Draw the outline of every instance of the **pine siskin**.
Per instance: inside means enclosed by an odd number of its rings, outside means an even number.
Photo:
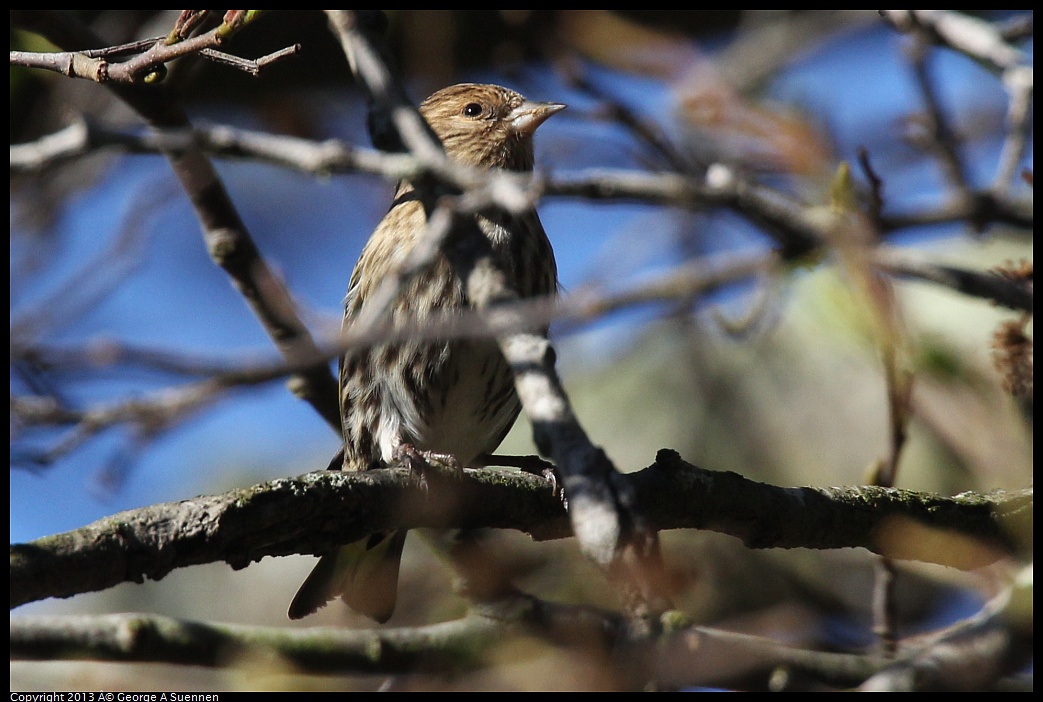
[[[383,466],[399,457],[403,448],[452,456],[462,467],[495,450],[516,420],[520,409],[510,368],[493,339],[461,339],[450,341],[408,341],[384,344],[346,354],[340,364],[340,396],[344,445],[343,470],[357,471]],[[448,158],[473,167],[531,171],[534,165],[533,132],[565,104],[532,102],[512,90],[493,85],[460,84],[437,91],[419,109],[443,144]],[[293,600],[288,613],[292,620],[309,615],[339,595],[353,609],[383,623],[392,615],[396,603],[398,573],[405,531],[375,535],[323,556]],[[424,205],[411,183],[401,182],[389,211],[368,241],[353,271],[346,301],[344,327],[358,317],[379,285],[403,263],[428,222]],[[508,283],[523,297],[551,295],[558,289],[554,253],[535,210],[516,217],[478,217],[478,226],[488,240]],[[399,294],[390,311],[393,321],[422,321],[435,312],[470,307],[465,282],[442,252],[425,272],[413,278]]]

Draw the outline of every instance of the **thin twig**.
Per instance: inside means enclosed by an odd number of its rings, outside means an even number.
[[[216,50],[234,34],[258,17],[261,11],[230,11],[221,24],[204,34],[192,37],[185,36],[176,41],[163,37],[96,49],[46,53],[17,51],[10,51],[10,65],[49,70],[71,77],[83,78],[97,82],[134,84],[159,82],[165,74],[165,64],[191,54],[199,54],[211,60],[257,75],[263,67],[299,52],[299,45],[288,47],[253,61],[234,57]],[[124,61],[113,62],[108,59],[134,54]]]

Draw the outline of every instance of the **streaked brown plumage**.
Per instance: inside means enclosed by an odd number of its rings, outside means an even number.
[[[462,467],[495,450],[516,420],[520,408],[510,369],[494,341],[466,339],[443,342],[406,341],[349,353],[341,360],[340,387],[345,470],[366,470],[392,462],[403,447],[453,456]],[[450,159],[472,166],[526,171],[533,170],[533,133],[541,123],[565,105],[532,102],[515,92],[495,85],[461,84],[438,91],[421,104],[421,112],[441,140]],[[382,622],[390,618],[396,602],[398,571],[405,531],[376,535],[323,556],[292,602],[288,615],[294,619],[309,615],[338,595],[355,610]],[[399,184],[392,206],[367,243],[355,267],[346,300],[345,327],[360,314],[377,287],[400,267],[427,226],[425,205],[409,182]],[[478,223],[510,285],[523,297],[554,294],[558,283],[553,252],[535,210],[517,217],[478,218]],[[390,312],[394,321],[422,320],[436,311],[470,307],[464,282],[445,254],[439,254],[431,266],[401,290]]]

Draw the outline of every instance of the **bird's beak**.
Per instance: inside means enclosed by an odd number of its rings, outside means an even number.
[[[549,103],[525,101],[508,115],[508,121],[512,132],[520,136],[531,136],[544,121],[554,114],[564,109],[567,105],[559,103]]]

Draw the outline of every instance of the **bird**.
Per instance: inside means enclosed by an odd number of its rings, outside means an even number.
[[[440,341],[409,340],[350,350],[340,359],[339,382],[343,442],[341,470],[362,471],[387,466],[410,452],[450,457],[457,466],[468,467],[497,448],[521,412],[511,369],[494,340],[469,338]],[[526,172],[534,169],[534,131],[565,104],[533,101],[512,90],[492,84],[463,83],[440,89],[421,103],[420,112],[442,144],[448,160],[471,167]],[[306,617],[339,596],[352,609],[382,624],[392,616],[397,600],[397,581],[406,531],[376,534],[323,555],[298,591],[287,612],[291,620]],[[366,243],[353,270],[345,300],[344,329],[365,312],[381,283],[401,266],[426,227],[434,196],[405,179],[398,184],[391,206]],[[507,282],[521,298],[555,295],[559,289],[554,251],[534,208],[519,214],[481,214],[474,219]],[[401,287],[389,310],[392,322],[422,321],[436,313],[473,308],[464,278],[445,251],[440,251],[428,267]]]

